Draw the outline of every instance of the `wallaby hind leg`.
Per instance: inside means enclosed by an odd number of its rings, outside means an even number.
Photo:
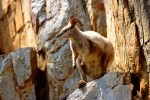
[[[112,64],[114,58],[114,54],[112,53],[104,53],[103,58],[102,62],[103,60],[102,64],[103,62],[102,68],[103,74],[105,74],[110,71],[110,68]]]
[[[85,65],[81,65],[81,60],[79,59],[76,60],[77,68],[78,68],[81,79],[78,83],[78,87],[81,88],[86,85],[87,79],[86,78],[86,74],[83,67]]]

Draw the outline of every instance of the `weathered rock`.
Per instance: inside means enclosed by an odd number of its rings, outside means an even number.
[[[39,74],[44,73],[46,68],[48,75],[47,76],[50,88],[49,98],[53,100],[61,98],[70,93],[77,87],[73,86],[77,81],[80,78],[77,72],[73,74],[72,67],[71,54],[68,42],[65,40],[60,41],[55,39],[55,34],[59,32],[63,26],[67,23],[69,16],[73,14],[78,17],[82,21],[82,25],[78,24],[79,28],[83,30],[90,30],[93,28],[94,30],[111,39],[115,49],[115,59],[113,67],[114,71],[125,72],[129,72],[134,75],[129,80],[132,82],[135,77],[137,77],[134,88],[135,92],[139,91],[139,96],[146,96],[148,89],[148,84],[150,83],[150,79],[148,73],[150,70],[150,23],[149,19],[150,13],[150,0],[85,0],[23,0],[0,0],[0,54],[9,53],[19,48],[26,47],[37,47],[37,51],[43,50],[44,54],[43,58],[40,56],[38,59],[38,67],[44,71]],[[12,64],[12,58],[10,54],[4,60],[0,58],[1,65],[0,69],[0,73],[5,76],[9,77],[12,85],[10,85],[10,91],[14,91],[19,90],[14,88],[18,83],[21,87],[27,84],[22,80],[25,79],[30,80],[29,75],[31,74],[29,70],[28,75],[24,73],[15,73],[14,68],[17,70],[16,68],[21,69],[18,65],[20,62],[17,63],[15,67]],[[6,92],[1,92],[0,90],[0,94],[10,94],[5,99],[12,98],[18,99],[18,91],[11,94]],[[3,77],[1,82],[8,83],[10,82]],[[32,88],[32,92],[30,95],[34,94],[34,88]],[[25,78],[20,78],[20,74]],[[5,91],[9,91],[6,87]],[[106,25],[107,27],[107,35],[106,32]],[[0,99],[4,97],[0,96]],[[7,74],[8,70],[10,72]],[[76,82],[73,80],[76,79]],[[72,75],[70,74],[72,71]]]
[[[32,23],[31,25],[30,5],[31,5],[29,1],[23,0],[0,0],[0,34],[0,50],[1,54],[4,53],[6,54],[18,49],[18,48],[25,47],[36,47],[36,36],[33,30]]]
[[[1,78],[0,83],[0,92],[1,90],[0,95],[0,99],[5,100],[11,99],[15,99],[17,100],[19,99],[19,95],[16,93],[15,88],[15,81],[12,79],[14,79],[13,70],[12,65],[13,67],[11,55],[7,55],[9,56],[4,56],[6,57],[2,56],[0,58],[1,58],[0,67],[0,80]]]
[[[7,0],[3,1],[1,0],[0,5],[0,19],[6,14],[8,10],[8,7],[10,4],[11,3],[15,0]]]
[[[93,30],[97,32],[106,37],[107,36],[107,32],[106,19],[105,9],[104,5],[103,0],[87,0],[87,10],[89,15]],[[81,0],[84,1],[86,4],[85,0]]]
[[[24,23],[23,21],[22,8],[21,2],[18,0],[16,2],[16,10],[15,8],[16,14],[15,19],[16,27],[16,31],[19,31],[20,29],[20,27],[21,29]]]
[[[60,99],[64,100],[62,99],[65,98],[76,89],[78,85],[78,81],[81,79],[79,73],[77,69],[73,72],[75,73],[72,73],[71,77],[67,79],[64,83],[62,87],[62,91],[61,89],[62,93],[60,96]]]
[[[70,60],[71,52],[67,49],[69,49],[68,45],[69,47],[68,43],[66,46],[64,46],[57,52],[52,55],[53,54],[48,54],[48,62],[49,62],[47,67],[48,71],[48,76],[52,75],[53,77],[54,78],[58,80],[66,80],[70,75],[71,72],[72,74],[72,69],[74,69],[70,66],[72,65],[72,61]],[[64,60],[65,58],[65,62]],[[50,72],[52,73],[49,73]]]
[[[17,84],[21,87],[24,87],[25,83],[24,82],[28,80],[31,76],[31,60],[32,58],[30,59],[31,54],[29,53],[31,52],[30,48],[26,48],[28,49],[21,49],[15,52],[11,53],[12,57],[13,68],[14,70],[15,76],[17,80]]]
[[[3,100],[9,100],[13,99],[18,100],[23,100],[27,99],[30,100],[34,100],[36,99],[35,90],[32,72],[32,69],[35,69],[36,65],[36,54],[34,49],[32,48],[23,48],[25,49],[21,49],[17,50],[17,51],[5,56],[1,56],[0,67],[0,99]]]
[[[24,24],[29,23],[27,22],[31,21],[30,10],[31,8],[30,7],[31,5],[29,0],[28,1],[26,0],[21,0],[22,10],[24,22]]]
[[[14,99],[19,100],[19,95],[16,90],[15,85],[14,76],[12,70],[13,70],[12,67],[12,65],[10,69],[9,67],[9,70],[5,70],[5,72],[2,72],[4,73],[0,75],[0,80],[1,78],[0,85],[0,92],[1,90],[0,94],[0,98],[1,100],[5,100]]]
[[[4,72],[6,69],[7,71],[7,67],[8,69],[11,65],[12,67],[12,60],[11,55],[6,55],[8,56],[4,55],[6,56],[1,56],[0,59],[1,59],[0,64],[1,68],[0,66],[0,73],[1,75],[3,71]]]
[[[150,0],[143,1],[139,0],[138,1],[132,0],[134,1],[129,0],[123,1],[125,0],[118,0],[120,1],[112,0],[103,0],[104,2],[105,7],[106,11],[107,29],[107,36],[112,40],[115,50],[115,58],[114,63],[115,67],[114,70],[116,71],[125,72],[129,72],[133,74],[137,77],[139,78],[139,82],[135,82],[140,84],[136,89],[141,92],[139,93],[140,97],[145,96],[148,90],[148,77],[147,68],[149,71],[149,44],[150,34],[149,36],[150,30],[150,20],[149,15],[150,9]],[[144,80],[144,84],[142,84],[143,82]],[[132,78],[130,79],[135,79],[133,78]],[[137,89],[140,88],[140,90]]]
[[[131,92],[130,85],[123,85],[123,75],[115,73],[116,72],[112,72],[110,73],[109,73],[105,75],[101,78],[88,83],[86,85],[84,88],[75,90],[67,99],[68,100],[131,100]]]
[[[61,0],[57,1],[53,0],[52,1],[46,0],[46,2],[43,0],[39,1],[32,1],[32,13],[36,15],[35,16],[37,20],[35,22],[35,18],[34,21],[37,28],[39,24],[38,33],[38,48],[37,46],[38,51],[45,51],[45,57],[47,65],[48,80],[50,88],[50,99],[54,100],[60,98],[60,94],[63,98],[62,94],[66,94],[62,92],[63,88],[62,89],[64,82],[66,85],[65,81],[71,79],[71,73],[73,73],[72,62],[71,57],[71,53],[70,49],[69,44],[66,40],[61,40],[61,41],[54,38],[55,36],[67,22],[69,18],[72,14],[77,15],[77,17],[81,19],[82,25],[78,24],[78,26],[84,30],[90,29],[92,27],[91,26],[88,20],[89,20],[84,11],[81,0],[70,1],[66,0]],[[41,65],[44,65],[44,62],[42,57],[40,57],[38,67],[43,70],[44,69],[46,68]],[[46,20],[42,22],[41,26],[39,20],[44,20],[45,14],[40,12],[44,12],[42,11],[46,11]],[[71,93],[67,91],[72,91],[76,88],[74,87],[72,88],[67,88],[69,89],[66,91],[64,92]],[[45,6],[46,4],[46,8]],[[41,62],[40,60],[41,58]]]

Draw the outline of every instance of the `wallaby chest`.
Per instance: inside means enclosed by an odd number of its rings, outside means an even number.
[[[74,47],[79,55],[82,56],[85,52],[86,54],[90,52],[90,45],[87,39],[77,39],[77,40],[72,42]]]

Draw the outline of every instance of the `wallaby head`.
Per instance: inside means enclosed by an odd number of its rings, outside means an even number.
[[[56,37],[57,38],[67,38],[71,37],[71,36],[73,33],[74,28],[77,22],[80,22],[76,17],[72,15],[69,20],[68,24],[60,31],[61,32],[57,34]]]

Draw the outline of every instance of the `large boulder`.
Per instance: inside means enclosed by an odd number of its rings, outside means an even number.
[[[0,100],[26,100],[24,99],[32,100],[36,100],[35,89],[35,85],[32,83],[34,83],[33,78],[33,74],[35,74],[36,69],[33,73],[32,70],[36,68],[36,53],[34,49],[32,48],[23,48],[25,49],[20,49],[16,51],[11,53],[11,54],[0,56]]]
[[[123,82],[123,76],[124,75],[113,72],[111,72],[105,75],[101,78],[96,80],[94,80],[86,84],[86,86],[80,89],[76,89],[72,94],[71,93],[67,99],[68,100],[131,100],[131,90],[132,90],[130,85],[124,85]]]

